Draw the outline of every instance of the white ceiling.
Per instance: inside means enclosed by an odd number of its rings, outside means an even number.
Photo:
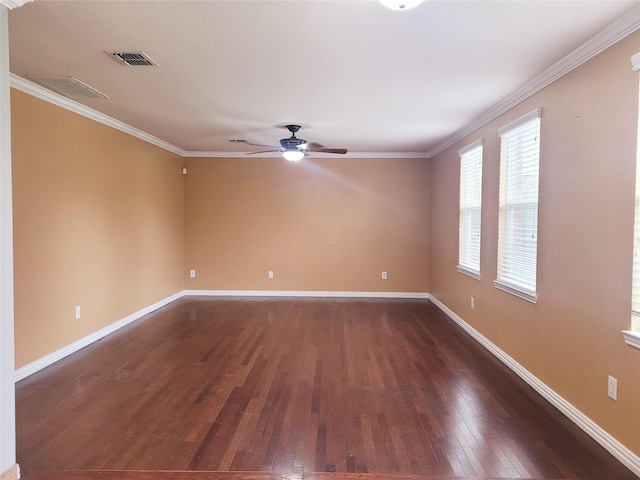
[[[183,152],[244,152],[263,149],[230,143],[228,139],[245,139],[252,143],[273,145],[290,134],[276,125],[295,122],[307,126],[297,136],[331,147],[346,148],[351,152],[372,152],[410,155],[432,153],[465,128],[525,90],[537,78],[609,26],[624,23],[627,30],[640,26],[639,1],[428,1],[409,11],[390,11],[376,1],[78,1],[37,0],[10,11],[10,70],[17,76],[57,75],[74,77],[107,95],[108,99],[83,99],[78,102],[171,144]],[[143,51],[158,63],[159,67],[126,67],[104,53],[115,51]]]

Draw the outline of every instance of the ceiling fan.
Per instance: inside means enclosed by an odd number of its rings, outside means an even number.
[[[284,158],[291,161],[298,161],[305,157],[307,152],[313,152],[339,154],[346,154],[348,149],[327,148],[317,143],[312,142],[296,137],[296,133],[302,126],[290,124],[285,126],[291,133],[291,137],[282,139],[279,142],[281,146],[279,147],[274,146],[272,150],[267,150],[247,153],[247,155],[251,155],[274,152],[281,152]]]

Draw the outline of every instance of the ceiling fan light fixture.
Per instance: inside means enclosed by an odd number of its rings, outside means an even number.
[[[390,9],[395,10],[408,10],[417,6],[423,2],[423,0],[379,0],[384,6]]]
[[[287,160],[294,162],[301,160],[305,155],[303,151],[296,149],[289,149],[291,150],[286,150],[282,153],[284,158]]]

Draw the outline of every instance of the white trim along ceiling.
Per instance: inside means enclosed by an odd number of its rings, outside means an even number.
[[[3,5],[24,7],[9,11],[10,28],[11,86],[129,134],[183,157],[244,157],[249,151],[266,150],[260,145],[273,145],[290,133],[280,127],[288,122],[303,125],[297,136],[331,147],[348,149],[347,158],[431,158],[633,32],[640,28],[640,4],[634,1],[542,2],[448,2],[428,1],[407,12],[396,12],[382,8],[375,2],[88,2],[26,2],[22,0],[0,0]],[[70,75],[107,95],[106,99],[69,99],[27,79],[41,75]],[[517,32],[531,14],[548,20],[553,12],[566,15],[560,24],[539,25],[525,42],[504,41],[500,34]],[[129,68],[105,54],[129,48],[149,55],[158,66]],[[388,29],[384,42],[379,40],[379,28],[354,30],[348,26],[356,14]],[[205,49],[191,51],[203,32],[215,38],[223,55]],[[542,36],[564,41],[549,54],[532,45],[543,43]],[[218,35],[233,33],[223,24],[244,25],[243,34],[225,40]],[[288,27],[291,35],[279,34],[282,18],[300,19]],[[140,101],[136,106],[121,88],[124,79]],[[370,57],[336,58],[338,53],[364,53],[372,45]],[[486,14],[484,28],[469,19],[471,14]],[[266,16],[261,27],[246,5]],[[469,39],[449,46],[442,39],[460,36]],[[490,32],[508,22],[516,23],[515,29]],[[230,143],[240,137],[259,146]],[[452,22],[438,31],[438,17]],[[172,84],[168,97],[158,82]],[[58,46],[52,50],[45,42],[54,37]],[[476,38],[466,30],[473,27],[482,30]],[[473,50],[471,41],[478,41],[485,51]],[[496,54],[499,60],[489,70],[485,67]],[[323,14],[335,20],[322,28]],[[149,14],[142,27],[135,16]],[[195,15],[204,16],[207,21],[192,23]],[[432,30],[427,37],[421,30],[427,24]],[[120,18],[123,8],[133,20]],[[330,154],[314,153],[314,157],[336,157]],[[450,91],[433,87],[450,84]],[[105,24],[97,27],[91,20],[98,19]],[[446,98],[447,105],[438,103],[440,97]],[[394,101],[404,108],[393,110]],[[277,151],[260,156],[279,156]],[[199,70],[193,63],[206,64]],[[513,72],[526,71],[526,77]]]

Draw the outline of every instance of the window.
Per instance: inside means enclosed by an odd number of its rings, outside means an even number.
[[[634,226],[633,249],[632,278],[632,298],[631,331],[623,331],[625,342],[630,345],[640,349],[640,102],[638,108],[638,130],[637,135],[636,168],[635,203]],[[633,71],[640,71],[640,51],[631,57]]]
[[[501,138],[499,204],[498,273],[494,283],[496,287],[534,303],[537,301],[536,288],[539,161],[540,129],[540,119],[541,109],[537,109],[523,117],[499,129],[498,133]]]
[[[640,167],[640,148],[638,158],[636,164],[636,175],[635,198],[634,232],[633,245],[632,296],[632,327],[635,331],[640,321]],[[639,130],[639,145],[640,143],[640,128]]]
[[[480,275],[481,220],[482,172],[483,145],[481,139],[459,151],[460,159],[460,192],[459,215],[459,250],[458,271],[479,279]]]

